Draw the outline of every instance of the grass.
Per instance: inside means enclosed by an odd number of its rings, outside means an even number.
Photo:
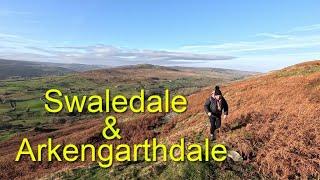
[[[184,179],[188,180],[207,179],[214,179],[221,180],[230,179],[235,180],[246,179],[250,177],[250,179],[254,179],[269,178],[258,175],[255,169],[250,165],[245,166],[240,164],[235,164],[228,162],[221,164],[213,162],[191,162],[187,161],[181,162],[175,162],[169,161],[167,162],[160,162],[152,163],[142,162],[131,164],[130,163],[124,164],[118,164],[113,166],[108,169],[103,169],[96,165],[92,165],[88,167],[82,168],[78,168],[53,174],[51,175],[51,179],[57,178],[62,179],[74,180],[79,179],[160,179]]]
[[[212,179],[213,177],[214,172],[212,168],[210,166],[211,164],[207,162],[190,162],[187,161],[183,162],[177,162],[179,163],[174,162],[170,162],[168,166],[159,177],[159,179],[172,179],[170,178],[174,177],[177,179],[187,179],[191,180],[202,179]]]
[[[4,132],[0,132],[0,142],[5,141],[12,137],[15,133],[15,132],[10,131],[6,131]]]
[[[279,72],[277,74],[278,77],[282,77],[299,76],[305,76],[313,73],[320,72],[320,65],[312,65],[308,66],[296,67],[292,69],[282,70]]]

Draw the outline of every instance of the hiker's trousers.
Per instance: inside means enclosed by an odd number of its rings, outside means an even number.
[[[219,116],[220,115],[216,116],[218,115],[212,115],[209,117],[210,123],[210,134],[214,135],[216,129],[220,128],[221,126],[221,115]]]

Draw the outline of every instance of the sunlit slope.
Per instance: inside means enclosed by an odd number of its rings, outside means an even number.
[[[289,67],[285,69],[232,84],[221,88],[230,106],[230,114],[227,120],[223,122],[223,132],[218,142],[225,142],[229,148],[236,150],[242,154],[246,162],[254,165],[262,174],[279,178],[300,177],[316,177],[315,174],[319,175],[320,153],[320,67],[320,61],[313,61]],[[203,112],[203,103],[210,94],[211,88],[189,96],[189,108],[187,112],[178,116],[170,124],[171,129],[167,139],[171,141],[184,136],[194,139],[197,134],[201,134],[206,124],[209,123],[206,116]],[[208,127],[204,132],[208,135]]]

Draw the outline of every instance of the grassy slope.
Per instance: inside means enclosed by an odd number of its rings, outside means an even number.
[[[320,101],[320,61],[313,61],[292,66],[279,71],[256,77],[243,81],[232,83],[222,88],[224,94],[230,105],[230,114],[227,120],[223,123],[222,134],[217,141],[226,144],[228,148],[240,152],[244,158],[244,163],[237,163],[230,161],[220,164],[212,162],[204,163],[182,163],[160,162],[151,164],[142,162],[135,164],[116,165],[110,170],[106,171],[95,165],[88,167],[81,167],[51,175],[54,177],[61,177],[75,179],[86,177],[93,177],[114,179],[135,178],[151,179],[155,178],[164,179],[196,179],[200,177],[210,179],[299,179],[318,179],[320,174],[319,166],[320,162],[320,111],[319,107]],[[168,117],[166,123],[155,130],[162,132],[156,137],[169,144],[177,141],[184,136],[190,142],[200,142],[209,134],[208,121],[206,116],[203,112],[203,103],[212,90],[208,88],[189,96],[189,111],[178,116],[172,115],[161,115],[162,118],[152,117],[159,120],[140,119],[151,124],[159,122]]]
[[[319,107],[320,101],[320,61],[315,61],[297,65],[272,73],[232,84],[222,88],[226,98],[229,102],[230,106],[230,115],[227,120],[223,123],[223,134],[218,140],[227,144],[229,148],[234,149],[243,154],[246,163],[252,165],[261,174],[267,177],[286,178],[314,178],[319,177],[320,151],[320,138],[319,134],[320,130],[320,111]],[[172,123],[170,133],[166,140],[174,141],[182,136],[187,136],[193,139],[197,136],[191,136],[188,134],[196,134],[200,133],[207,122],[207,119],[203,113],[203,102],[210,92],[210,88],[190,96],[189,110],[175,119]],[[235,174],[241,177],[245,174],[239,173]],[[205,132],[208,134],[208,127]]]

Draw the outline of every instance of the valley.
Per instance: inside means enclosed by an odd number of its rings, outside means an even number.
[[[218,84],[245,77],[253,73],[248,72],[234,71],[233,70],[217,71],[209,68],[205,69],[187,68],[175,67],[176,68],[148,65],[137,65],[135,66],[128,66],[106,69],[93,70],[82,72],[75,72],[64,75],[57,75],[15,79],[10,78],[8,79],[0,80],[0,97],[2,101],[0,104],[0,141],[6,140],[17,133],[31,130],[35,128],[40,130],[45,129],[49,129],[54,124],[62,124],[75,122],[81,120],[103,117],[103,113],[97,113],[93,114],[86,111],[80,113],[75,111],[69,112],[64,109],[58,113],[49,113],[44,109],[47,102],[44,97],[47,90],[52,89],[58,89],[69,96],[77,96],[82,97],[86,95],[97,95],[103,97],[105,96],[105,89],[108,88],[112,93],[110,99],[115,95],[120,94],[127,98],[139,93],[140,89],[145,89],[145,96],[149,97],[153,95],[157,95],[164,96],[165,89],[169,89],[173,96],[178,94],[187,95],[198,91],[203,87],[213,84]],[[15,102],[15,107],[11,107],[11,102]]]
[[[119,120],[118,126],[121,130],[122,139],[111,141],[115,145],[125,143],[131,145],[142,142],[146,139],[156,138],[161,143],[168,145],[176,144],[181,138],[185,139],[187,145],[205,141],[209,134],[208,120],[203,109],[203,103],[210,94],[213,88],[212,84],[222,84],[221,89],[225,98],[229,102],[230,110],[228,119],[222,123],[222,131],[216,142],[224,144],[228,151],[232,150],[238,152],[244,160],[240,162],[236,162],[228,158],[224,163],[208,162],[192,162],[176,163],[159,161],[152,163],[142,161],[134,162],[116,163],[106,171],[97,164],[90,162],[57,163],[53,162],[32,163],[26,160],[22,160],[18,163],[10,161],[15,157],[22,139],[26,137],[35,144],[45,143],[48,137],[54,137],[57,144],[73,143],[77,145],[89,143],[97,147],[105,142],[101,132],[104,127],[103,117],[84,114],[76,114],[72,116],[78,120],[56,123],[50,123],[50,128],[44,124],[39,124],[37,128],[19,132],[4,140],[0,143],[1,167],[0,178],[13,178],[22,177],[28,179],[37,178],[46,178],[75,179],[89,177],[108,179],[153,178],[166,179],[171,177],[184,178],[195,177],[221,179],[312,179],[319,177],[319,145],[320,139],[319,130],[320,77],[320,61],[310,61],[265,74],[248,77],[243,80],[231,78],[223,80],[211,79],[207,85],[199,86],[191,91],[185,91],[186,86],[195,87],[195,83],[200,83],[198,74],[192,77],[187,76],[192,83],[180,83],[186,72],[181,71],[178,80],[171,77],[176,71],[166,77],[156,84],[167,82],[173,93],[183,94],[187,97],[188,107],[184,113],[178,114],[173,112],[165,113],[142,113],[136,114],[129,112],[117,115]],[[110,83],[108,76],[94,76],[95,72],[87,72],[84,76],[93,78],[89,82],[102,82],[106,80]],[[125,88],[121,92],[127,92],[128,96],[135,94],[136,90],[132,91]],[[127,79],[131,84],[132,80],[126,76],[121,79]],[[61,112],[60,116],[66,116],[67,112]],[[114,90],[121,86],[116,84]],[[51,117],[54,115],[45,115]]]

